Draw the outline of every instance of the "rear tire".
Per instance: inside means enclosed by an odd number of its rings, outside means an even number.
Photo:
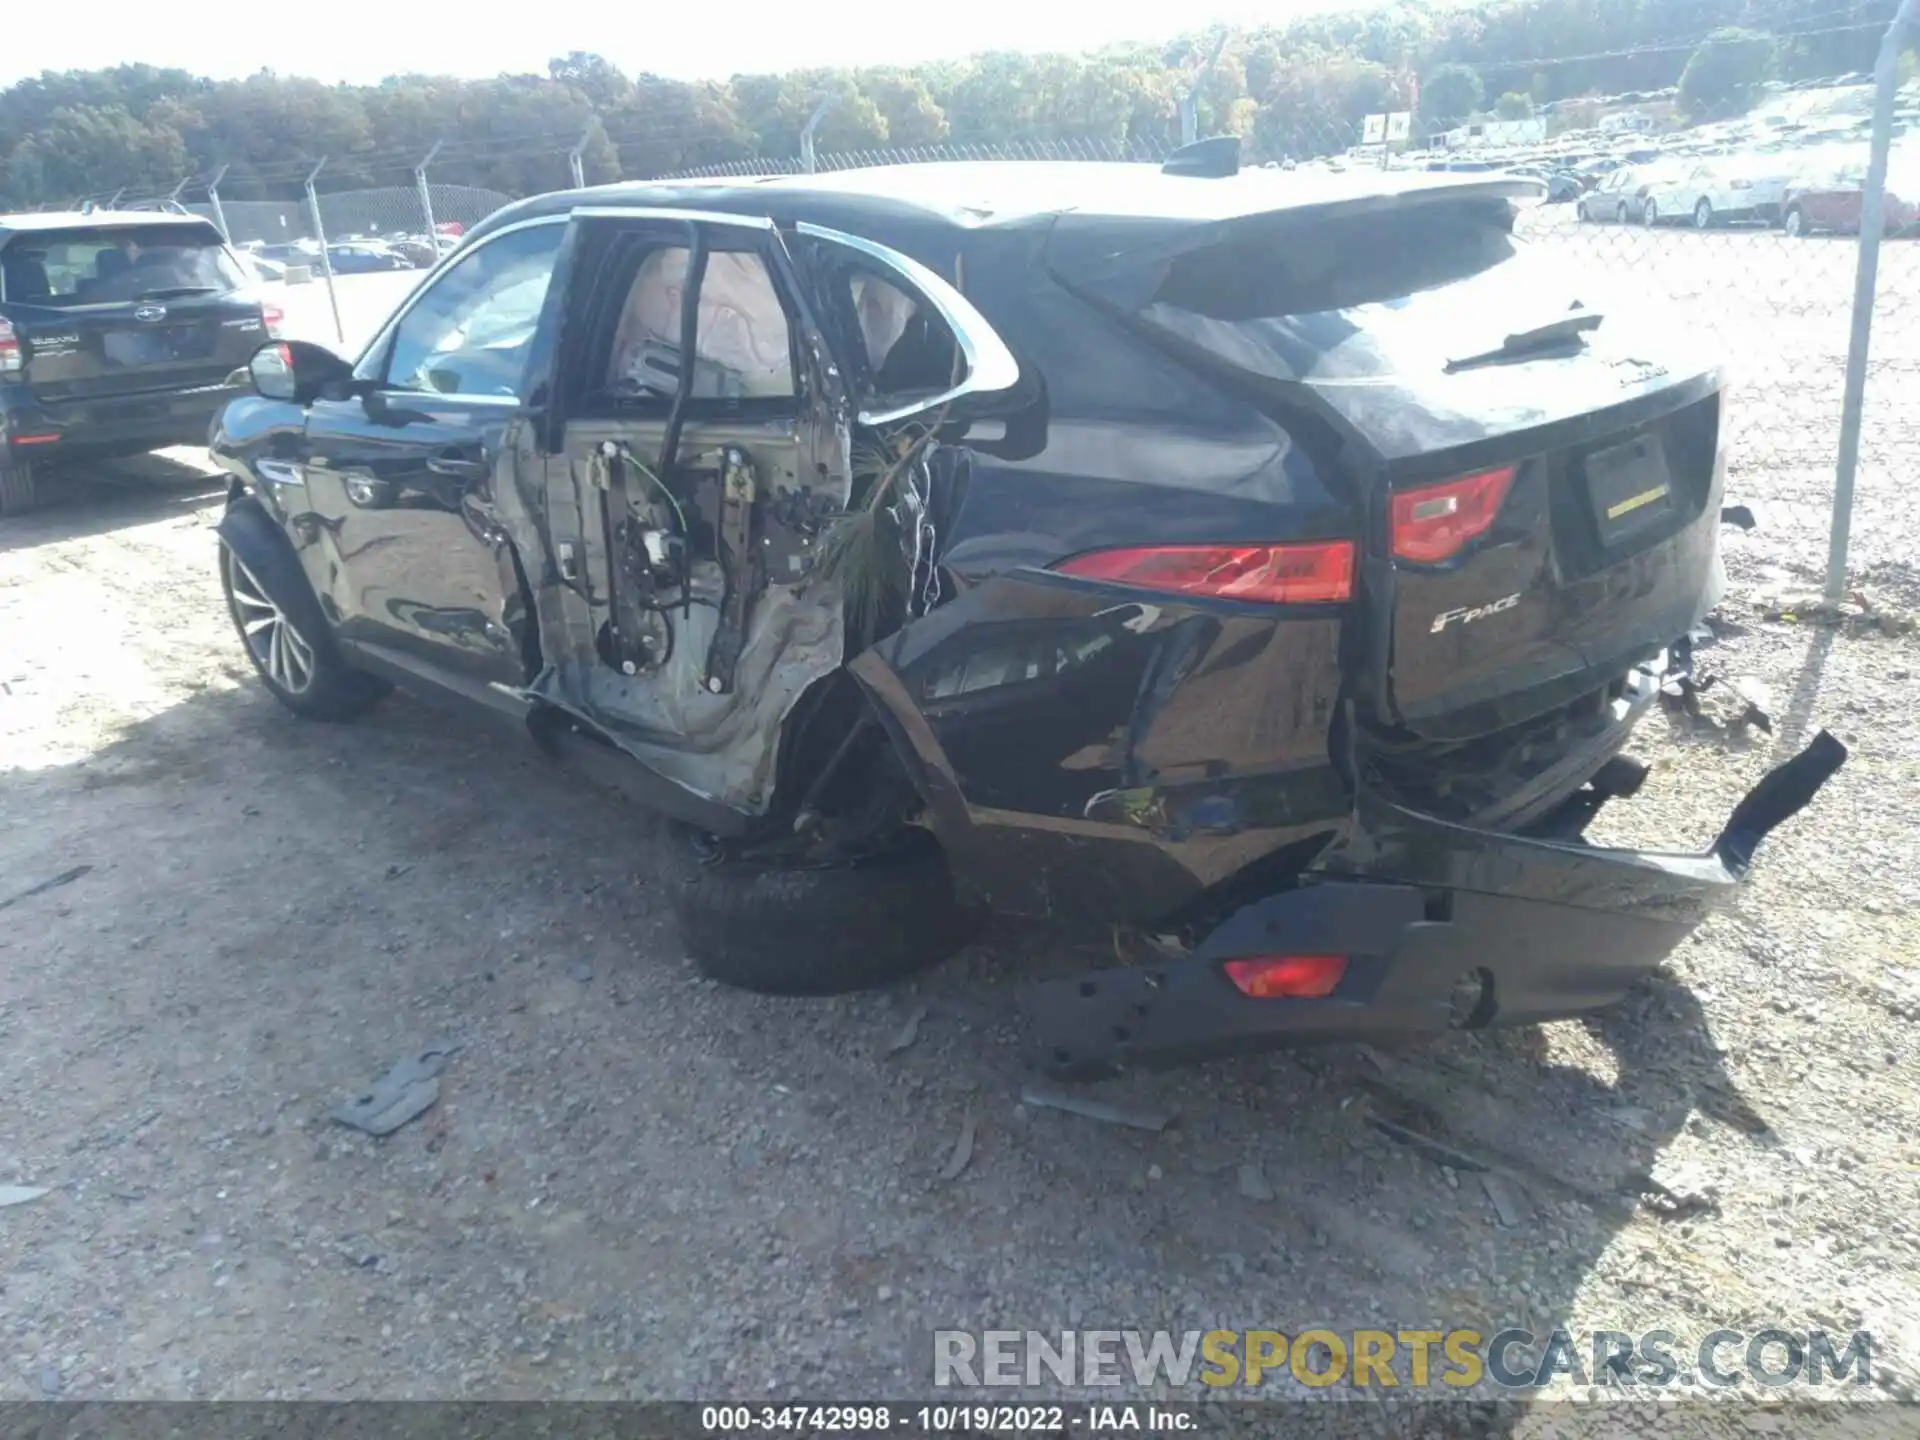
[[[1628,206],[1622,201],[1616,208],[1616,223],[1623,225],[1629,224],[1630,216]]]
[[[917,831],[900,847],[861,862],[810,869],[781,869],[701,855],[698,835],[674,825],[662,842],[671,852],[669,901],[688,951],[702,972],[724,985],[779,996],[828,996],[876,987],[906,977],[946,957],[969,939],[971,924],[956,900],[943,853],[931,836]]]
[[[1648,228],[1653,228],[1658,224],[1659,218],[1658,206],[1651,198],[1645,202],[1642,219],[1644,225]]]
[[[1696,229],[1705,230],[1712,227],[1714,220],[1713,211],[1710,202],[1703,197],[1697,201],[1693,214],[1693,221]]]
[[[16,456],[10,457],[0,452],[0,518],[17,516],[30,512],[38,506],[37,485],[34,464],[29,460]]]
[[[1786,235],[1793,238],[1802,238],[1808,233],[1803,212],[1797,204],[1787,210],[1783,220],[1783,228]]]

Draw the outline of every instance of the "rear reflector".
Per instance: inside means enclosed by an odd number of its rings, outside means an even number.
[[[24,362],[20,344],[15,330],[11,323],[4,318],[0,318],[0,373],[13,373],[23,370]]]
[[[1224,963],[1224,969],[1237,988],[1250,998],[1316,998],[1328,996],[1336,987],[1344,974],[1348,958],[1337,955],[1288,955],[1231,960]]]
[[[1450,558],[1492,526],[1517,470],[1510,466],[1394,494],[1391,509],[1393,555],[1417,563],[1436,563]]]
[[[1145,547],[1094,551],[1073,557],[1054,566],[1059,573],[1159,591],[1257,603],[1292,604],[1342,603],[1352,597],[1355,543],[1343,540],[1308,544],[1249,546],[1217,545]]]
[[[57,433],[30,435],[15,435],[11,437],[11,443],[17,446],[38,445],[58,442],[61,436]]]

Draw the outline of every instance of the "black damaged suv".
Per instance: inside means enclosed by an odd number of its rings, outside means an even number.
[[[235,393],[228,381],[265,339],[277,334],[282,312],[266,300],[210,222],[190,215],[138,211],[0,215],[0,517],[32,508],[44,474],[52,464],[205,443],[211,421]]]
[[[1229,143],[1145,165],[941,164],[744,182],[616,186],[534,198],[488,218],[352,360],[301,343],[265,345],[212,443],[234,478],[220,556],[231,615],[264,684],[300,715],[346,719],[397,683],[506,720],[552,755],[671,818],[678,845],[635,864],[665,886],[693,955],[716,977],[764,990],[813,994],[889,979],[961,943],[961,898],[1099,934],[1130,928],[1134,960],[1031,990],[1041,1056],[1068,1071],[1178,1058],[1298,1036],[1543,1020],[1614,1000],[1732,891],[1766,832],[1809,800],[1846,752],[1825,734],[1757,786],[1704,854],[1599,849],[1581,838],[1594,813],[1645,775],[1622,749],[1716,596],[1725,442],[1720,368],[1672,327],[1610,312],[1513,235],[1515,211],[1541,188],[1514,176],[1240,174]]]

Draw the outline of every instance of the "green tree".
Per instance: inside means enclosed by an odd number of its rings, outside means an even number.
[[[1522,92],[1509,91],[1502,94],[1495,101],[1493,112],[1498,119],[1509,121],[1531,119],[1534,113],[1534,104],[1531,96]]]
[[[1775,42],[1770,35],[1731,27],[1712,31],[1691,56],[1679,81],[1681,107],[1695,120],[1740,115],[1752,108],[1775,64]]]
[[[1421,117],[1430,132],[1452,129],[1479,109],[1484,97],[1484,85],[1477,71],[1466,65],[1455,63],[1439,67],[1422,82],[1420,89]]]

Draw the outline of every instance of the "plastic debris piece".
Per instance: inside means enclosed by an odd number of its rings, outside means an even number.
[[[32,1202],[50,1193],[47,1188],[15,1185],[0,1185],[0,1208],[6,1208]]]
[[[949,1181],[956,1179],[965,1169],[970,1162],[973,1152],[977,1123],[973,1116],[969,1115],[964,1120],[960,1134],[941,1173],[943,1179]]]
[[[1240,1165],[1238,1179],[1239,1193],[1246,1198],[1256,1201],[1272,1201],[1276,1195],[1257,1162]]]
[[[928,1014],[928,1007],[923,1004],[915,1008],[895,1035],[886,1046],[884,1053],[889,1056],[904,1051],[916,1042],[920,1026]]]
[[[1481,1183],[1494,1210],[1499,1224],[1506,1228],[1516,1228],[1524,1222],[1528,1214],[1525,1198],[1519,1187],[1502,1174],[1487,1171],[1480,1176]]]
[[[439,1099],[439,1075],[458,1046],[450,1043],[438,1043],[400,1060],[361,1094],[334,1107],[329,1113],[332,1120],[377,1137],[387,1136],[428,1110]]]
[[[1030,1084],[1022,1088],[1021,1099],[1025,1104],[1060,1110],[1094,1120],[1157,1132],[1165,1129],[1174,1116],[1169,1112],[1149,1107],[1124,1107],[1054,1087]]]

